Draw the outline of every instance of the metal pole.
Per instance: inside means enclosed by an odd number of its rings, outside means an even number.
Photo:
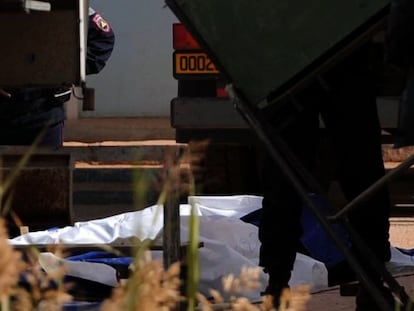
[[[399,165],[388,173],[378,180],[364,191],[343,208],[337,213],[329,218],[330,220],[334,221],[339,219],[352,210],[357,206],[365,201],[371,197],[376,192],[387,183],[400,175],[414,164],[414,154],[413,154]]]

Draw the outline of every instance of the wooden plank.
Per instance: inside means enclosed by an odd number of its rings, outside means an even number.
[[[17,221],[21,222],[31,230],[42,230],[57,226],[64,226],[72,224],[73,219],[72,212],[72,182],[73,176],[71,156],[68,154],[32,154],[26,164],[20,167],[19,163],[22,158],[23,154],[19,153],[0,154],[1,164],[0,163],[1,179],[3,186],[11,182],[10,186],[5,193],[2,199],[3,208],[8,211],[6,214],[8,218],[8,229],[11,236],[19,235],[19,223],[14,224]],[[14,217],[17,216],[18,220]]]

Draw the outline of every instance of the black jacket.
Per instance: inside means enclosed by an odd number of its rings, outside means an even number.
[[[101,71],[110,57],[115,43],[115,38],[114,33],[111,26],[100,14],[96,12],[92,12],[89,16],[88,34],[87,43],[87,50],[86,73],[89,74],[95,74]]]
[[[403,69],[407,69],[413,62],[414,52],[414,0],[391,0],[391,4],[387,31],[386,46],[386,60],[390,63],[395,65]]]

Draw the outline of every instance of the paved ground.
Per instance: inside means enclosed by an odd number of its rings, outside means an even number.
[[[339,293],[339,287],[335,287],[313,294],[306,311],[351,311],[355,310],[355,297],[341,297]],[[414,218],[394,218],[391,223],[392,223],[390,230],[390,239],[393,246],[410,249],[414,247]],[[414,300],[414,271],[408,273],[396,275],[395,278],[405,289],[409,296]]]
[[[341,297],[339,294],[339,287],[335,287],[318,293],[313,294],[311,299],[308,304],[307,311],[355,311],[355,297]],[[396,280],[404,287],[408,295],[414,299],[414,272],[409,274],[398,276],[396,276]]]

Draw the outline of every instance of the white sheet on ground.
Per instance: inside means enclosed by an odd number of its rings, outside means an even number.
[[[52,253],[48,252],[44,252],[39,254],[39,262],[42,268],[48,273],[52,273],[58,269],[61,269],[63,265],[66,271],[66,275],[81,278],[92,281],[108,285],[113,287],[117,286],[118,282],[117,277],[117,273],[116,269],[108,265],[100,263],[96,263],[72,261],[63,259],[58,257]]]
[[[199,216],[200,226],[199,239],[205,244],[200,250],[200,264],[201,268],[200,291],[208,295],[208,289],[212,288],[221,290],[221,277],[230,274],[238,275],[243,266],[252,267],[257,267],[259,260],[259,245],[257,226],[240,221],[240,217],[260,208],[262,199],[260,196],[243,195],[237,196],[203,196],[189,197],[188,202],[194,205]],[[135,240],[153,239],[162,236],[163,212],[162,206],[151,206],[143,210],[100,219],[75,223],[73,227],[67,227],[51,231],[32,232],[9,240],[13,244],[50,244],[54,243],[71,244],[80,244],[101,243],[113,245],[132,245]],[[327,269],[323,263],[298,253],[289,285],[309,284],[313,292],[327,287],[328,283]],[[191,204],[181,204],[180,208],[181,222],[181,241],[188,241],[188,219],[191,209]],[[264,288],[243,295],[252,300],[260,299],[260,292]],[[397,257],[393,251],[393,259],[408,265],[408,259],[400,252]],[[267,276],[262,272],[260,278],[264,287],[267,282]]]
[[[100,219],[75,223],[74,226],[69,226],[62,228],[50,230],[33,232],[19,236],[11,240],[13,244],[21,245],[34,244],[95,244],[104,243],[114,245],[132,245],[133,241],[148,239],[155,239],[163,227],[162,206],[158,206],[154,205],[137,212],[131,212]]]

